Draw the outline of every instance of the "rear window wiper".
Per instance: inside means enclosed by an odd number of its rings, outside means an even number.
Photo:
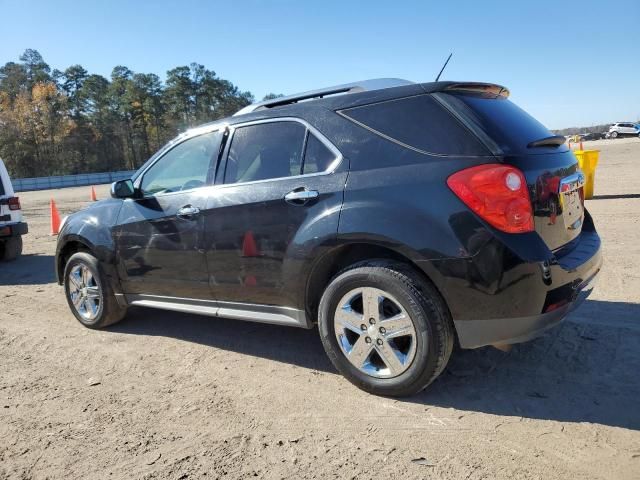
[[[560,145],[564,144],[566,140],[564,136],[558,135],[554,135],[556,136],[551,136],[530,142],[527,146],[528,148],[547,147],[559,147]]]

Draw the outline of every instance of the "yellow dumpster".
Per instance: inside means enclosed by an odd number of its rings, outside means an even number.
[[[575,150],[574,153],[578,160],[579,166],[585,175],[585,182],[584,191],[585,199],[592,199],[594,190],[595,171],[598,163],[599,155],[599,150]]]

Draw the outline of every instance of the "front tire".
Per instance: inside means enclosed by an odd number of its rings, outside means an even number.
[[[614,139],[618,137],[618,132],[614,131],[612,133],[611,131],[610,137]]]
[[[403,264],[380,260],[354,265],[336,276],[325,290],[319,305],[319,328],[324,348],[334,366],[353,384],[370,393],[387,396],[405,396],[414,394],[425,388],[444,370],[453,349],[454,333],[450,316],[443,300],[433,286]]]
[[[86,252],[78,252],[71,256],[67,262],[64,272],[64,281],[65,295],[70,308],[77,320],[88,328],[99,329],[113,324],[121,320],[126,313],[126,308],[119,305],[113,291],[102,270],[96,257]]]
[[[23,246],[22,236],[17,236],[15,237],[11,237],[6,239],[0,243],[0,260],[7,261],[12,261],[18,258],[22,254]]]

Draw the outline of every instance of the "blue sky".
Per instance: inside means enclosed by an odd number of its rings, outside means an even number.
[[[163,78],[167,69],[198,61],[260,99],[268,92],[290,93],[367,78],[398,77],[416,81],[432,81],[450,51],[455,53],[442,79],[488,81],[506,85],[512,91],[512,99],[552,129],[640,119],[640,0],[527,1],[344,1],[186,1],[0,0],[0,64],[16,60],[26,47],[38,49],[50,66],[61,69],[78,62],[91,72],[109,76],[114,65],[124,65],[137,72],[154,72]]]

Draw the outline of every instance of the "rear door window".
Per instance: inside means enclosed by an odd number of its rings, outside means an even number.
[[[458,120],[437,102],[431,95],[426,94],[397,99],[343,110],[340,113],[359,124],[390,140],[426,154],[469,156],[488,155],[488,151],[470,131]]]
[[[336,159],[336,155],[312,133],[309,131],[305,152],[303,168],[303,174],[317,173],[327,171],[331,165]]]
[[[271,179],[299,175],[302,167],[303,148],[306,134],[306,127],[298,122],[288,121],[277,121],[270,123],[263,123],[239,127],[235,131],[232,140],[227,159],[224,178],[224,183],[228,184]]]

